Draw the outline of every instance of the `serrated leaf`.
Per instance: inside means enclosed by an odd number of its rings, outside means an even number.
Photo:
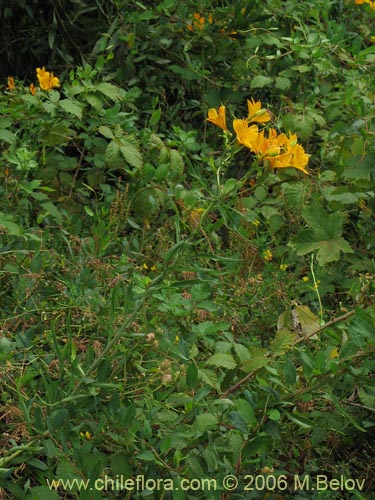
[[[21,227],[17,224],[12,221],[13,217],[11,215],[0,212],[0,230],[5,232],[11,235],[18,236],[21,234]]]
[[[340,256],[340,252],[347,253],[354,253],[346,240],[341,236],[343,220],[343,215],[337,212],[329,214],[319,205],[315,204],[307,207],[302,211],[302,215],[310,229],[304,229],[294,238],[289,243],[296,251],[297,255],[303,255],[318,250],[317,255],[318,262],[322,265],[339,260]]]
[[[120,147],[116,140],[111,140],[113,141],[109,142],[106,148],[105,155],[105,160],[108,164],[113,165],[114,165],[118,162],[120,155]]]
[[[103,105],[103,100],[96,95],[90,94],[89,94],[85,96],[86,101],[96,110],[99,111],[102,109]]]
[[[51,215],[60,223],[62,222],[62,214],[52,202],[44,202],[46,203],[42,203],[42,206],[45,211],[46,211]]]
[[[293,346],[296,339],[296,335],[288,330],[284,329],[279,329],[276,333],[275,337],[271,343],[271,348],[274,355],[279,356],[284,354]]]
[[[218,424],[218,420],[216,416],[212,414],[208,413],[203,413],[198,415],[197,414],[194,425],[197,431],[202,433],[207,431],[208,430],[217,428]]]
[[[138,143],[134,137],[129,135],[130,136],[124,136],[119,139],[120,146],[120,150],[123,156],[127,162],[133,167],[137,169],[141,168],[143,164],[143,160],[141,152],[140,152]]]
[[[121,98],[121,92],[119,88],[112,84],[107,82],[100,82],[95,86],[96,90],[97,90],[113,101],[115,102],[120,100]]]
[[[110,127],[106,126],[101,126],[98,128],[98,132],[106,138],[109,139],[113,139],[114,137],[113,131],[112,131]]]
[[[200,368],[198,371],[198,376],[200,380],[211,387],[215,388],[213,389],[218,389],[219,387],[218,378],[216,374],[213,370],[205,368]]]
[[[69,99],[64,99],[60,101],[59,100],[59,105],[62,109],[68,113],[72,114],[81,120],[82,119],[83,105],[73,101]]]
[[[206,361],[206,365],[210,366],[214,366],[220,368],[232,369],[236,368],[237,364],[235,360],[231,354],[227,353],[218,352],[214,354]]]

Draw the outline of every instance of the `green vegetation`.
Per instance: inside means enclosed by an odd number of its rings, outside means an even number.
[[[374,499],[375,413],[375,175],[375,72],[375,4],[348,0],[192,1],[62,1],[18,0],[0,9],[2,25],[2,58],[7,61],[0,91],[0,381],[0,497],[19,500],[70,499],[97,500],[108,498],[182,500]]]

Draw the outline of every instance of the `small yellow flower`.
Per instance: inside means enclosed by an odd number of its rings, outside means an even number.
[[[215,108],[210,108],[208,111],[208,116],[207,121],[208,121],[218,126],[224,130],[228,131],[226,124],[226,109],[223,105],[218,108],[217,112]]]
[[[370,41],[372,42],[370,43],[375,43],[375,36],[371,36]]]
[[[330,351],[329,355],[330,359],[334,359],[338,357],[339,355],[339,351],[337,347],[335,348],[334,348]]]
[[[15,85],[14,78],[13,76],[9,76],[7,79],[7,84],[6,89],[11,91],[15,89]]]
[[[286,264],[280,264],[280,269],[281,271],[285,271],[288,267],[288,265]]]
[[[45,67],[41,68],[37,68],[36,71],[39,84],[42,90],[49,90],[60,86],[60,83],[58,78],[54,76],[53,72],[49,72],[45,70]]]
[[[142,265],[143,269],[148,270],[149,268],[147,264],[148,263],[143,263],[143,267]]]
[[[305,282],[308,282],[309,281],[309,277],[307,276],[305,276],[301,279]]]
[[[180,339],[179,335],[176,335],[175,338],[174,343],[177,344],[178,343]]]
[[[91,435],[89,431],[84,432],[86,433],[80,432],[80,436],[88,440],[91,439]]]
[[[268,249],[262,253],[262,257],[265,262],[269,262],[272,261],[273,257],[272,251]]]
[[[155,271],[157,268],[157,267],[155,264],[151,266],[150,269],[151,271]]]
[[[252,221],[252,224],[256,227],[258,227],[260,225],[260,221],[259,220],[256,220]]]

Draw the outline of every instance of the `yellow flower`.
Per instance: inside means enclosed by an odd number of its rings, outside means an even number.
[[[305,276],[301,279],[305,282],[308,282],[309,281],[309,277],[307,276]]]
[[[37,68],[36,71],[39,84],[42,90],[49,90],[60,86],[60,83],[58,78],[54,76],[53,72],[49,72],[45,70],[45,67],[41,68]]]
[[[271,250],[267,249],[262,254],[263,259],[265,262],[269,262],[272,261],[273,255]]]
[[[147,264],[148,263],[143,263],[143,267],[142,265],[143,269],[148,270],[149,268]]]
[[[337,347],[335,348],[334,348],[330,351],[329,355],[330,359],[334,359],[338,357],[339,355],[339,351]]]
[[[31,94],[34,95],[36,94],[36,89],[34,83],[31,83],[29,87]]]
[[[253,98],[251,100],[247,100],[248,110],[248,119],[250,122],[254,122],[263,123],[267,122],[271,119],[271,115],[270,114],[266,109],[262,109],[261,106],[261,102],[259,101],[255,102]]]
[[[80,432],[80,436],[83,437],[88,440],[91,438],[91,435],[89,431],[84,432],[86,433]]]
[[[215,108],[210,108],[208,111],[208,116],[207,121],[208,121],[218,126],[224,130],[228,131],[226,124],[226,109],[223,105],[218,108],[217,112]]]
[[[15,85],[14,78],[13,76],[9,76],[7,79],[7,84],[6,89],[11,91],[15,89]]]
[[[279,266],[281,271],[285,271],[288,267],[288,265],[286,264],[280,264],[280,266]]]
[[[256,220],[252,221],[252,224],[256,227],[258,227],[260,225],[260,221],[259,220]]]
[[[253,144],[257,139],[259,134],[259,130],[257,125],[253,125],[249,127],[248,121],[243,119],[233,119],[233,127],[236,133],[238,142],[244,145],[253,151]]]
[[[371,40],[372,43],[375,43],[375,36],[371,36],[370,40]]]

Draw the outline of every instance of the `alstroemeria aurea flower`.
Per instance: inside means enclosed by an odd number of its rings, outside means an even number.
[[[226,124],[226,109],[223,105],[218,108],[217,112],[215,108],[208,109],[208,116],[207,120],[223,129],[223,130],[228,131]]]
[[[264,110],[261,106],[261,102],[259,101],[255,102],[253,98],[251,100],[247,100],[248,112],[248,118],[249,122],[265,123],[266,122],[270,121],[271,117],[270,113],[265,109]]]
[[[6,89],[11,91],[15,89],[15,85],[14,78],[13,76],[9,76],[7,79],[7,84]]]
[[[233,119],[233,128],[236,134],[238,142],[252,150],[253,143],[257,140],[259,134],[258,125],[253,125],[249,127],[248,121],[244,119]]]
[[[49,72],[45,70],[45,67],[41,68],[37,68],[36,71],[39,84],[42,90],[49,90],[60,86],[60,83],[58,78],[54,76],[53,72]]]

